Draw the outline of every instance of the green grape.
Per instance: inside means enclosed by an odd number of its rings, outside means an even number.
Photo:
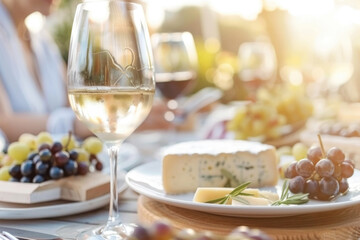
[[[95,154],[95,155],[101,152],[102,150],[103,145],[101,141],[96,137],[89,137],[84,141],[83,146],[83,148],[88,152],[91,154]]]
[[[254,120],[252,123],[252,125],[253,135],[256,136],[262,135],[265,131],[266,127],[264,124],[264,121],[260,120]]]
[[[0,165],[5,166],[10,166],[14,164],[14,160],[8,155],[4,155],[2,159],[0,159],[1,161],[0,160]]]
[[[298,161],[307,157],[307,155],[308,147],[304,144],[300,142],[298,143],[296,143],[292,148],[292,154],[296,161]]]
[[[8,155],[18,163],[22,163],[23,161],[27,159],[28,154],[30,153],[30,149],[28,145],[26,143],[20,142],[14,142],[10,144],[8,148]]]
[[[278,155],[281,156],[288,155],[292,155],[292,147],[288,146],[282,146],[278,148],[277,147],[277,151],[276,149]]]
[[[66,147],[67,144],[67,148],[66,149],[69,151],[77,147],[76,141],[74,137],[72,135],[70,141],[68,144],[69,136],[70,135],[66,135],[62,137],[60,141],[64,148]]]
[[[36,142],[37,146],[39,146],[43,143],[47,143],[51,145],[53,143],[53,139],[50,133],[46,132],[40,132],[36,137]]]
[[[9,173],[10,166],[2,166],[4,167],[0,168],[0,180],[2,181],[6,181],[10,180],[11,176]]]
[[[18,141],[21,142],[26,143],[29,147],[31,151],[36,150],[37,146],[36,140],[36,136],[32,134],[28,133],[24,133],[21,135],[20,136]]]
[[[81,148],[77,148],[73,149],[73,150],[77,151],[78,155],[77,160],[79,162],[89,162],[90,156],[90,155],[85,149]]]

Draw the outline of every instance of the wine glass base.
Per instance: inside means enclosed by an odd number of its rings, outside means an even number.
[[[73,226],[65,227],[56,232],[62,239],[90,240],[120,240],[127,239],[126,237],[132,234],[134,230],[137,225],[135,224],[120,224],[116,226],[111,228],[107,227],[105,230],[104,226],[92,227],[87,226],[85,227],[80,227],[75,230]]]

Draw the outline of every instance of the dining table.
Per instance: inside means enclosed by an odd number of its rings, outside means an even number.
[[[338,210],[321,213],[307,214],[277,218],[262,218],[228,217],[183,209],[152,200],[135,192],[128,187],[121,195],[119,202],[119,209],[121,218],[124,222],[142,224],[146,226],[150,225],[156,221],[170,220],[173,227],[177,229],[192,228],[198,231],[211,231],[221,236],[226,235],[238,226],[247,226],[253,229],[259,229],[266,233],[273,239],[282,239],[286,240],[299,239],[321,239],[326,240],[330,239],[345,240],[360,239],[360,205]],[[79,214],[59,217],[39,219],[32,219],[0,220],[0,226],[32,231],[54,235],[62,239],[76,239],[77,234],[95,226],[100,226],[107,221],[108,213],[108,207],[104,206],[92,211]]]
[[[239,215],[233,216],[179,207],[149,196],[133,189],[130,185],[126,184],[125,177],[128,173],[147,164],[159,163],[159,152],[164,143],[157,143],[156,148],[150,140],[154,141],[156,135],[148,135],[134,136],[127,146],[135,145],[143,147],[137,153],[137,160],[123,167],[121,183],[122,188],[119,197],[119,210],[122,221],[126,223],[133,223],[148,226],[157,221],[168,220],[176,230],[191,228],[198,232],[210,231],[219,236],[225,236],[239,226],[246,226],[252,229],[258,229],[264,232],[272,239],[286,240],[307,239],[316,239],[327,240],[331,239],[344,240],[360,239],[360,204],[352,204],[335,207],[322,211],[309,211],[302,213],[269,216]],[[7,227],[54,235],[62,239],[75,239],[80,232],[104,224],[107,220],[109,212],[108,201],[93,209],[74,214],[70,212],[61,216],[46,213],[47,217],[39,217],[37,213],[33,212],[34,216],[18,217],[11,217],[0,219],[0,227]],[[181,140],[195,139],[190,135],[184,135]],[[354,201],[359,202],[358,195],[355,195]],[[125,155],[129,155],[128,151]]]

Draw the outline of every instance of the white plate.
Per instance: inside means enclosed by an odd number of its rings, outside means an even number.
[[[46,202],[44,203],[32,205],[16,204],[0,202],[0,219],[33,219],[54,217],[58,217],[76,214],[85,212],[93,210],[104,206],[109,204],[110,195],[108,194],[103,196],[86,201],[81,202],[61,201]],[[119,193],[123,193],[126,189],[127,185],[124,179],[125,173],[119,174],[118,186]]]
[[[137,192],[155,200],[171,205],[183,208],[195,210],[219,215],[243,217],[263,218],[264,217],[278,217],[328,211],[339,209],[359,204],[360,202],[360,172],[356,169],[353,176],[348,179],[350,187],[349,193],[334,200],[329,202],[324,201],[310,200],[307,204],[299,205],[263,206],[235,206],[214,204],[198,203],[192,201],[194,193],[183,194],[179,195],[169,195],[164,192],[162,184],[161,173],[161,161],[155,161],[137,167],[130,171],[126,176],[126,181],[131,188]],[[266,190],[271,190],[281,192],[282,183],[280,180],[277,186]]]

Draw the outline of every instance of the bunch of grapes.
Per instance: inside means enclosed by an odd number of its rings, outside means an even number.
[[[93,169],[101,171],[103,166],[97,155],[102,149],[102,144],[100,140],[95,137],[90,137],[85,140],[80,148],[72,135],[65,136],[59,141],[54,142],[50,134],[45,131],[36,136],[29,134],[22,135],[17,142],[13,142],[8,146],[7,153],[4,157],[7,162],[2,161],[3,165],[0,169],[0,180],[27,183],[40,183],[52,179],[56,180],[64,177],[76,175],[84,175]]]
[[[126,239],[133,240],[196,240],[246,240],[254,240],[252,239],[261,240],[270,240],[271,238],[261,231],[257,229],[251,229],[245,226],[238,227],[226,236],[217,236],[209,231],[205,232],[197,232],[192,229],[185,229],[177,231],[166,221],[165,220],[154,222],[151,226],[147,227],[140,225],[137,226],[131,236]]]
[[[336,147],[332,147],[325,155],[322,147],[314,146],[308,149],[306,158],[291,163],[285,171],[285,177],[289,179],[289,188],[292,193],[309,193],[309,198],[321,200],[330,200],[339,195],[340,194],[346,194],[349,188],[349,185],[347,179],[353,175],[354,171],[354,164],[349,160],[345,160],[345,155],[342,150]]]
[[[278,113],[279,114],[285,117],[288,124],[291,124],[307,120],[308,118],[312,116],[314,107],[312,102],[310,98],[306,94],[305,86],[302,84],[297,84],[285,83],[283,84],[277,84],[271,87],[264,87],[260,88],[257,92],[257,101],[261,101],[271,106],[275,106]]]
[[[246,139],[256,137],[261,137],[267,139],[275,139],[282,135],[280,128],[287,122],[284,116],[278,113],[275,107],[261,102],[254,102],[243,106],[238,109],[233,119],[230,120],[227,125],[227,129],[235,133],[235,139]]]

